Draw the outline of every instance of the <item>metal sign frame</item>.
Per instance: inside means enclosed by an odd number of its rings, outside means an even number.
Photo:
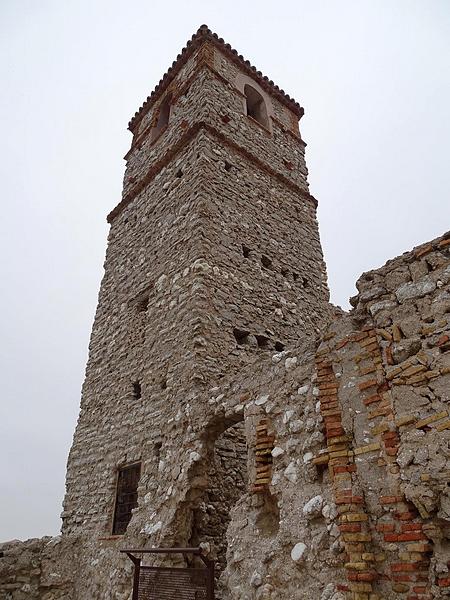
[[[214,589],[214,562],[203,555],[201,548],[152,548],[148,549],[124,549],[119,551],[127,555],[134,565],[133,588],[132,600],[147,600],[138,594],[141,581],[141,576],[145,573],[163,573],[168,574],[173,573],[174,578],[180,573],[189,574],[202,573],[205,583],[205,600],[214,600],[215,596]],[[177,554],[197,556],[204,564],[205,568],[181,567],[154,567],[141,564],[143,556],[134,556],[137,554]],[[148,598],[148,600],[153,600],[153,598]]]

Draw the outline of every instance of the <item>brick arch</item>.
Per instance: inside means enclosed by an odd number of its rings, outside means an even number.
[[[161,101],[154,113],[153,118],[152,126],[150,132],[150,141],[156,141],[160,136],[167,128],[169,123],[173,101],[173,96],[171,92],[168,92]]]
[[[274,112],[272,102],[270,97],[264,89],[253,79],[243,73],[238,73],[236,77],[235,84],[240,93],[241,93],[243,113],[246,114],[246,98],[245,87],[248,86],[253,89],[261,96],[264,101],[267,114],[267,129],[272,133],[272,119],[274,116]]]

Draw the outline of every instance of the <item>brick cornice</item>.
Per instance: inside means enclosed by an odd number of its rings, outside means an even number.
[[[271,80],[260,72],[247,60],[221,38],[210,30],[206,25],[202,25],[188,42],[151,94],[129,122],[128,127],[132,132],[137,125],[155,102],[164,92],[196,50],[206,42],[210,42],[224,54],[245,73],[258,82],[260,86],[286,106],[295,114],[300,118],[304,115],[304,110],[299,104]]]
[[[228,138],[214,127],[204,122],[198,122],[188,129],[185,132],[168,150],[163,157],[155,162],[148,170],[141,180],[132,187],[124,196],[121,201],[107,216],[107,220],[110,224],[117,215],[121,213],[123,209],[131,203],[134,199],[156,176],[164,167],[168,165],[195,136],[202,130],[206,131],[212,135],[224,145],[241,155],[256,166],[262,171],[273,177],[300,195],[306,200],[313,203],[314,207],[317,208],[317,201],[314,197],[293,181],[267,164],[259,158],[243,147]]]
[[[206,62],[202,62],[196,66],[191,75],[185,82],[183,86],[173,93],[172,103],[175,104],[179,98],[187,91],[202,70],[207,69],[210,74],[229,88],[231,92],[245,99],[245,95],[235,87],[212,66]],[[130,148],[124,157],[127,161],[132,152],[136,147],[140,148],[150,133],[153,126],[150,122],[139,135],[135,135]],[[304,147],[307,145],[301,137],[299,133],[296,133],[287,127],[278,119],[273,114],[270,118],[283,132],[287,134]],[[264,131],[268,131],[266,128],[261,126]],[[256,122],[259,127],[260,124]]]

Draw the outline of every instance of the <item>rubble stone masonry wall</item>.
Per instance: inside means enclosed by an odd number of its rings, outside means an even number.
[[[204,539],[210,552],[223,555],[223,541],[214,549],[215,518],[230,519],[227,532],[226,563],[219,586],[221,597],[236,600],[312,599],[327,600],[422,600],[448,597],[450,590],[449,442],[450,438],[450,234],[389,261],[383,268],[364,274],[357,283],[359,294],[351,300],[355,308],[348,314],[337,312],[317,343],[308,339],[253,363],[204,390],[205,420],[195,420],[171,450],[161,448],[160,469],[177,457],[173,490],[153,482],[150,499],[141,498],[138,542],[150,545]],[[92,544],[70,536],[3,545],[0,563],[0,597],[7,599],[129,598],[131,569],[118,558],[116,542],[106,539]],[[238,422],[244,423],[247,451],[247,475],[242,466],[242,443],[218,442],[221,475],[217,476],[215,441]],[[230,502],[236,502],[229,515],[230,501],[222,492],[238,474],[246,479],[245,487]],[[87,594],[75,591],[89,570],[93,568]],[[225,503],[225,512],[213,508],[216,501]],[[154,500],[165,491],[165,499],[157,506]],[[229,452],[230,468],[225,467]]]
[[[228,534],[227,570],[221,579],[232,599],[271,599],[371,600],[392,599],[421,600],[446,597],[450,594],[449,495],[450,272],[450,234],[388,262],[383,268],[363,275],[357,285],[360,292],[352,301],[355,307],[348,315],[338,313],[315,346],[308,342],[273,355],[270,364],[255,365],[217,389],[218,412],[230,410],[230,403],[238,403],[235,410],[244,412],[249,450],[249,491],[234,508]]]
[[[316,201],[309,195],[303,143],[297,128],[300,107],[260,77],[208,33],[203,41],[191,49],[131,122],[133,141],[127,160],[122,201],[109,215],[111,230],[83,388],[80,415],[68,463],[62,536],[0,545],[0,600],[131,600],[132,563],[118,551],[125,547],[200,545],[218,563],[217,600],[425,600],[450,596],[450,234],[419,247],[360,277],[352,311],[346,313],[330,305],[316,217]],[[125,535],[111,535],[118,468],[138,462],[142,465],[137,504]],[[250,80],[265,100],[270,123],[265,127],[244,113],[243,85]],[[154,130],[169,94],[171,99],[170,120],[155,139]]]

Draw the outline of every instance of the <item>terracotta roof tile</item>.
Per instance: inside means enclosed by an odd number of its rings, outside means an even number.
[[[202,25],[187,43],[153,91],[128,124],[129,129],[132,130],[145,114],[153,103],[163,92],[195,50],[204,42],[210,41],[242,68],[245,72],[256,80],[260,85],[284,104],[300,118],[304,112],[303,108],[298,103],[266,76],[259,71],[247,60],[215,33],[213,33],[206,25]]]

